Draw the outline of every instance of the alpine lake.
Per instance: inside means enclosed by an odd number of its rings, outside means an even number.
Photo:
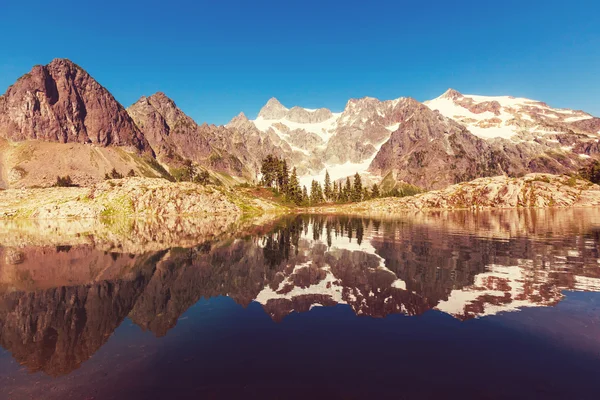
[[[219,217],[105,224],[93,221],[0,222],[0,399],[200,399],[251,398],[270,399],[425,399],[599,399],[600,395],[600,209],[517,210],[412,213],[396,216],[290,215],[270,220],[233,222]]]

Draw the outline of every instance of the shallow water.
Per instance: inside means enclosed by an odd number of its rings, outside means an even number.
[[[416,214],[390,219],[331,216],[292,216],[261,227],[219,227],[217,221],[142,225],[110,230],[57,225],[4,227],[0,245],[0,398],[98,399],[207,398],[487,398],[597,399],[600,394],[600,260],[600,210],[509,211]]]

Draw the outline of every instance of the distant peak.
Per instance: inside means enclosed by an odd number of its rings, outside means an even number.
[[[153,102],[157,102],[161,104],[167,103],[171,104],[175,107],[175,102],[163,92],[159,91],[150,96],[148,99]]]
[[[279,106],[284,107],[278,99],[274,97],[272,97],[267,101],[266,106]]]
[[[85,72],[85,70],[75,63],[69,59],[65,58],[54,58],[46,67],[52,70],[52,69],[56,69],[63,68],[79,70]]]
[[[48,64],[49,66],[54,65],[77,65],[69,59],[65,58],[55,58]]]
[[[159,99],[170,99],[164,92],[158,91],[150,96],[150,98]]]
[[[459,92],[454,89],[450,88],[440,96],[440,98],[455,99],[462,97],[464,96]]]
[[[232,118],[230,122],[226,124],[226,127],[239,127],[244,125],[248,123],[250,121],[247,117],[244,112],[240,112],[238,115],[233,118]]]
[[[258,115],[260,117],[267,120],[272,119],[279,119],[284,117],[287,113],[288,109],[281,104],[275,97],[271,97],[268,101],[264,107],[260,111]]]

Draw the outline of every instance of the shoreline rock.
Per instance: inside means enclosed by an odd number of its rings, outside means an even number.
[[[412,210],[434,211],[439,210],[467,210],[490,209],[533,208],[560,208],[593,207],[600,206],[600,187],[587,181],[573,177],[547,174],[533,173],[520,178],[513,178],[502,176],[479,178],[472,181],[456,184],[443,189],[401,198],[384,198],[349,204],[315,207],[306,209],[307,213],[385,214],[401,213]]]
[[[195,215],[225,215],[240,217],[244,214],[258,214],[266,212],[277,212],[280,208],[277,204],[261,199],[254,199],[225,186],[202,186],[194,183],[184,182],[175,183],[159,178],[128,178],[105,181],[89,188],[78,188],[8,189],[0,192],[0,219],[51,219],[118,218],[176,216]]]

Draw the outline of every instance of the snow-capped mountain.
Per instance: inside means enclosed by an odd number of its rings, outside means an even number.
[[[323,182],[326,170],[334,181],[361,172],[367,184],[388,178],[386,182],[402,181],[428,189],[440,189],[452,184],[492,175],[517,176],[532,172],[560,174],[575,172],[600,156],[600,119],[582,111],[553,108],[542,102],[523,98],[464,95],[451,89],[439,97],[422,103],[408,97],[383,101],[370,97],[349,100],[340,113],[325,108],[309,109],[296,106],[287,108],[274,98],[270,99],[252,121],[241,113],[225,126],[199,124],[177,107],[175,102],[160,92],[140,100],[125,110],[112,95],[80,67],[68,60],[57,59],[45,67],[35,67],[21,78],[0,97],[0,141],[15,142],[16,146],[5,146],[5,156],[0,159],[0,187],[50,186],[57,175],[71,174],[76,184],[87,185],[99,181],[113,168],[124,174],[131,170],[145,176],[158,176],[190,160],[218,174],[228,182],[253,181],[259,178],[262,159],[270,154],[285,158],[290,166],[295,166],[302,184],[308,186],[313,178]],[[23,159],[18,154],[29,146],[39,149],[31,159]],[[120,151],[133,152],[131,157],[119,157]],[[101,155],[90,157],[90,149]],[[63,86],[69,89],[65,92],[55,88]]]
[[[360,99],[350,99],[342,112],[333,112],[327,108],[311,109],[297,107],[287,108],[274,98],[270,99],[260,111],[256,119],[250,122],[261,132],[270,136],[276,136],[281,140],[283,149],[287,149],[287,156],[292,159],[300,174],[302,184],[309,184],[312,179],[323,180],[327,169],[333,179],[340,179],[358,172],[365,173],[381,146],[388,140],[390,135],[406,117],[405,105],[412,100],[402,98],[394,100],[382,101],[367,97]],[[226,126],[233,128],[240,124],[239,115]]]
[[[542,139],[551,134],[569,133],[571,131],[580,131],[596,138],[600,133],[600,119],[582,111],[567,109],[552,108],[543,102],[524,98],[517,98],[509,96],[491,96],[463,95],[452,88],[437,98],[423,103],[433,110],[437,110],[443,115],[464,125],[474,134],[485,139],[501,138],[519,141]]]
[[[295,106],[288,109],[275,98],[270,99],[253,121],[239,115],[226,126],[233,129],[243,123],[246,130],[253,130],[279,144],[283,155],[297,167],[303,184],[309,184],[312,179],[323,181],[326,169],[334,180],[344,178],[358,172],[375,182],[390,174],[396,179],[429,189],[439,189],[451,184],[484,176],[505,174],[515,176],[530,172],[562,173],[575,171],[588,163],[590,158],[599,153],[600,119],[582,111],[553,108],[540,101],[506,96],[491,97],[460,94],[452,88],[438,98],[421,103],[409,98],[382,101],[369,97],[349,100],[342,112],[333,112],[326,108],[308,109]]]

